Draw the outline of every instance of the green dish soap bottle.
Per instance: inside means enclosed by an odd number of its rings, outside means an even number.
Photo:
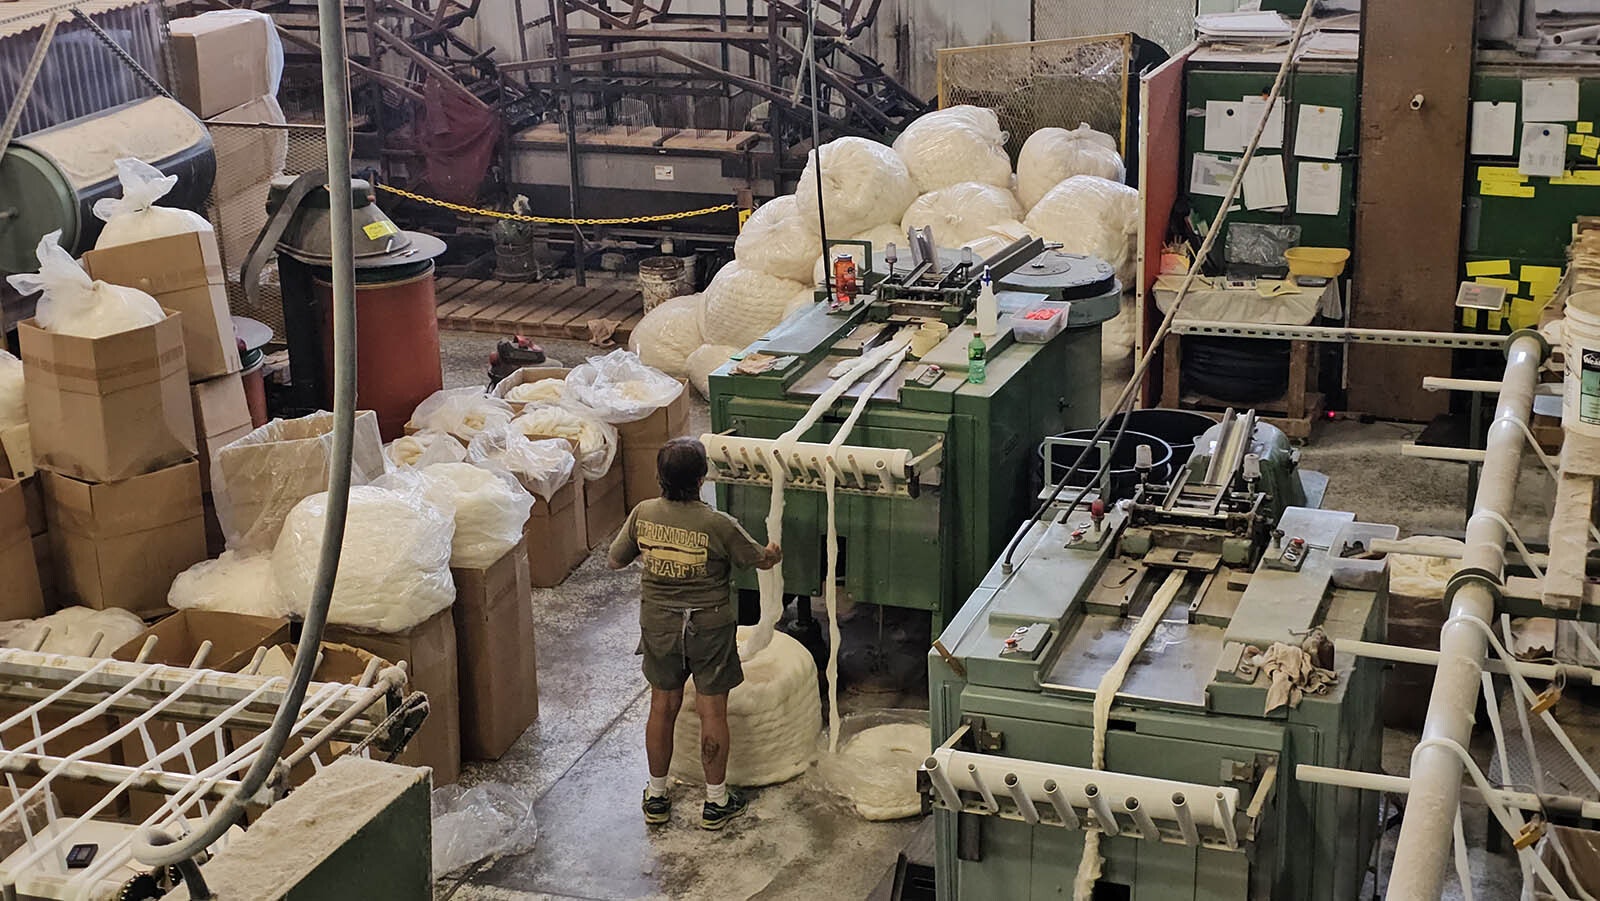
[[[980,335],[975,334],[968,346],[968,382],[975,384],[983,384],[986,379],[986,362],[987,346]]]

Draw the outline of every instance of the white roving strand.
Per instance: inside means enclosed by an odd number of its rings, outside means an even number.
[[[842,635],[838,619],[837,592],[838,539],[836,524],[836,472],[833,461],[872,397],[885,381],[898,370],[910,348],[908,343],[902,345],[860,394],[846,420],[842,423],[828,447],[824,463],[824,480],[827,511],[826,546],[826,568],[823,586],[825,603],[829,621],[829,658],[826,670],[829,696],[829,753],[837,753],[840,733],[840,717],[838,699],[838,661]]]
[[[888,343],[860,359],[820,396],[796,424],[773,442],[771,458],[763,460],[772,481],[770,508],[766,522],[768,542],[781,544],[786,474],[785,454],[802,435],[856,382],[902,348],[909,345],[910,331],[904,331]],[[783,579],[781,565],[757,573],[761,616],[757,625],[741,643],[739,651],[742,660],[749,660],[770,642],[777,622],[782,613]]]
[[[1093,705],[1093,735],[1091,769],[1104,770],[1106,736],[1110,709],[1132,663],[1161,620],[1184,581],[1185,571],[1175,570],[1170,573],[1152,598],[1147,608],[1135,626],[1117,659],[1098,684]],[[1090,901],[1094,885],[1101,873],[1103,861],[1099,851],[1100,831],[1085,830],[1083,851],[1074,886],[1074,901]]]

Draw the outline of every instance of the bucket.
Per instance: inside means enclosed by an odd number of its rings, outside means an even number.
[[[683,261],[675,256],[659,256],[645,259],[640,262],[638,270],[638,278],[640,290],[643,296],[643,308],[647,312],[666,300],[680,295],[680,284],[684,271]]]
[[[1186,464],[1194,449],[1196,439],[1217,422],[1204,414],[1191,411],[1160,408],[1134,410],[1127,414],[1119,414],[1112,417],[1107,431],[1107,435],[1114,435],[1124,415],[1129,416],[1128,431],[1152,436],[1161,439],[1171,448],[1172,456],[1170,463],[1171,471],[1176,471]]]
[[[1567,299],[1562,332],[1565,379],[1562,425],[1567,433],[1600,439],[1600,291],[1575,292]]]
[[[1141,444],[1151,446],[1152,466],[1149,478],[1163,483],[1171,473],[1173,450],[1162,438],[1134,431],[1131,427],[1113,449],[1110,473],[1112,497],[1116,499],[1131,497],[1138,482],[1138,474],[1135,468],[1137,449]],[[1086,451],[1083,447],[1041,444],[1037,452],[1045,487],[1051,486],[1065,475],[1078,455]],[[1083,465],[1068,483],[1072,488],[1092,484],[1103,462],[1098,448],[1088,448]],[[1061,433],[1054,437],[1087,440],[1094,436],[1095,429],[1082,429]],[[1115,437],[1114,428],[1108,428],[1101,440],[1109,444]],[[1046,460],[1047,446],[1050,451],[1050,460]]]

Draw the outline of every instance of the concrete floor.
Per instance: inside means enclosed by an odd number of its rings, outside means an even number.
[[[750,814],[720,834],[695,829],[700,797],[698,786],[675,786],[674,822],[670,827],[646,830],[636,806],[645,773],[642,734],[649,698],[632,651],[637,638],[637,573],[612,573],[596,555],[558,589],[535,591],[541,699],[539,720],[500,762],[469,767],[463,782],[504,781],[535,798],[541,838],[532,853],[481,866],[439,884],[435,898],[461,901],[510,899],[755,898],[863,898],[882,880],[918,823],[868,824],[841,807],[810,776],[753,792]],[[1303,466],[1332,477],[1324,507],[1355,511],[1361,519],[1399,524],[1404,532],[1460,533],[1467,491],[1464,466],[1399,457],[1397,445],[1414,437],[1418,428],[1385,423],[1325,422],[1303,453]],[[926,619],[863,605],[842,615],[845,634],[842,711],[893,707],[927,708],[924,656],[930,641]],[[1515,898],[1519,892],[1514,860],[1482,851],[1485,818],[1476,810],[1466,816],[1477,898]],[[444,334],[447,387],[480,383],[494,339],[484,334]],[[1543,537],[1545,476],[1531,465],[1526,477],[1532,502],[1514,519],[1529,541]],[[1385,740],[1385,771],[1404,774],[1416,735],[1390,731]],[[570,364],[599,351],[578,342],[546,342],[548,353]],[[1380,857],[1386,875],[1397,829],[1388,831]],[[707,408],[696,401],[690,433],[707,423]],[[889,651],[881,656],[858,651],[880,643]],[[1462,897],[1453,884],[1444,897]]]

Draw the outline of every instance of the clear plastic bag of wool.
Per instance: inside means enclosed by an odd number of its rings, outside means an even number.
[[[27,413],[23,364],[21,360],[4,349],[0,349],[0,428],[7,428],[27,423]]]
[[[532,439],[559,438],[578,442],[578,461],[587,480],[600,479],[608,473],[619,447],[619,437],[616,427],[602,421],[590,414],[584,414],[568,407],[542,404],[529,404],[510,426]]]
[[[743,348],[761,337],[782,320],[793,299],[805,286],[800,282],[776,277],[744,266],[735,260],[718,271],[704,292],[705,304],[702,332],[706,343],[733,345]]]
[[[821,252],[821,241],[813,220],[801,215],[795,195],[786,195],[774,199],[758,207],[744,224],[735,243],[735,258],[743,265],[784,279],[803,280],[813,259]]]
[[[1007,137],[1000,128],[998,118],[992,110],[968,106],[960,106],[931,112],[912,122],[895,140],[893,148],[905,163],[920,191],[926,193],[961,182],[975,181],[1010,189],[1012,177],[1011,161],[1005,147]]]
[[[1092,175],[1120,183],[1125,182],[1125,165],[1112,137],[1083,124],[1072,130],[1055,127],[1040,128],[1029,136],[1020,151],[1017,164],[1017,197],[1025,210],[1031,210],[1050,190],[1063,181],[1077,175]]]
[[[935,240],[942,247],[958,248],[989,236],[994,226],[1017,222],[1022,215],[1021,206],[1010,190],[979,182],[961,182],[921,195],[907,210],[901,222],[902,232],[931,226]]]
[[[706,344],[691,353],[687,359],[689,383],[703,399],[709,400],[709,376],[731,359],[732,355],[738,352],[739,348],[729,345]]]
[[[730,747],[726,779],[729,784],[754,787],[784,782],[806,772],[815,757],[817,737],[823,730],[816,664],[808,651],[790,636],[777,631],[768,645],[751,659],[742,663],[745,681],[727,694]],[[676,723],[671,775],[683,782],[703,783],[699,719],[695,711],[696,695],[692,678],[684,689],[684,703]],[[752,627],[738,627],[738,637],[742,641]]]
[[[243,555],[226,550],[219,558],[198,563],[176,577],[168,593],[168,605],[175,609],[195,609],[267,617],[285,617],[295,613],[295,608],[278,589],[272,567],[270,554]]]
[[[644,363],[637,353],[619,348],[604,356],[594,357],[572,369],[567,375],[565,396],[568,402],[582,405],[580,412],[590,412],[603,421],[614,424],[624,424],[641,420],[674,401],[685,390],[682,382],[660,370]]]
[[[415,427],[447,433],[467,443],[482,430],[508,424],[516,414],[505,400],[486,394],[482,387],[468,386],[437,391],[421,402],[411,416],[410,423]]]
[[[101,249],[180,234],[214,232],[211,223],[203,216],[190,210],[156,206],[156,201],[167,195],[179,180],[176,175],[165,175],[158,169],[138,159],[120,158],[115,163],[122,189],[122,198],[101,198],[92,205],[95,216],[106,222],[94,246]]]
[[[628,349],[637,354],[642,362],[671,376],[682,377],[687,375],[687,357],[704,342],[702,327],[705,300],[703,294],[690,294],[666,300],[644,314],[629,338]],[[561,397],[518,397],[517,392],[524,388],[534,388],[542,382],[514,386],[508,394],[508,400],[560,402]]]
[[[40,267],[37,273],[20,273],[7,276],[8,283],[25,297],[43,292],[36,305],[35,322],[46,331],[85,338],[99,338],[161,322],[166,315],[152,296],[140,290],[91,279],[87,273],[59,243],[62,233],[58,229],[41,238],[36,251]]]
[[[424,429],[412,435],[402,436],[384,447],[384,455],[392,469],[426,467],[436,463],[459,462],[466,458],[466,449],[457,438],[444,432],[428,429]]]
[[[577,465],[570,441],[564,438],[530,439],[511,425],[479,433],[467,448],[467,461],[478,465],[491,464],[502,467],[514,475],[527,490],[537,497],[547,500],[570,481]]]
[[[454,603],[455,589],[450,567],[454,529],[453,511],[441,509],[417,492],[392,490],[368,484],[351,487],[346,528],[329,613],[329,623],[384,633],[404,632]],[[272,553],[272,565],[277,584],[296,612],[303,615],[309,604],[319,562],[329,496],[324,492],[304,498],[288,515]]]
[[[895,820],[920,815],[922,799],[916,788],[916,771],[932,749],[927,710],[881,709],[848,715],[841,720],[839,750],[829,753],[827,735],[818,742],[817,777],[824,788],[864,819],[875,821]]]
[[[452,511],[454,525],[450,566],[486,568],[519,543],[534,501],[532,496],[508,469],[492,463],[447,462],[388,474],[373,484],[403,492],[416,492],[439,509]]]
[[[882,224],[897,223],[920,191],[902,159],[891,147],[863,138],[851,136],[836,139],[821,146],[822,191],[828,234],[855,234]],[[820,219],[818,213],[817,152],[810,155],[797,185],[795,196],[800,215],[809,227],[820,234]]]
[[[1133,286],[1138,215],[1138,192],[1128,186],[1092,175],[1078,175],[1065,180],[1050,190],[1029,212],[1024,222],[1029,231],[1052,242],[1059,243],[1066,252],[1090,255],[1106,261],[1114,268],[1125,290]]]

